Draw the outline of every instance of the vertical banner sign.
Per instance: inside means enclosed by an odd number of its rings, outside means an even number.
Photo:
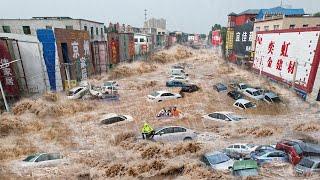
[[[13,67],[13,64],[6,64],[12,61],[11,56],[9,52],[8,48],[5,41],[4,40],[0,40],[0,80],[2,84],[4,90],[6,94],[6,95],[10,95],[14,96],[19,94],[18,84],[12,67]]]
[[[234,30],[232,28],[228,28],[227,32],[226,41],[226,50],[231,50],[233,49],[234,39]]]
[[[280,32],[276,32],[257,33],[256,48],[253,67],[254,68],[271,77],[289,84],[295,83],[296,87],[307,92],[312,92],[313,84],[315,80],[318,69],[320,57],[316,54],[320,52],[319,46],[320,28],[311,30],[306,29],[302,30],[284,30]]]
[[[235,33],[234,41],[234,50],[235,54],[240,55],[238,56],[250,57],[251,53],[251,48],[253,37],[253,23],[248,23],[240,26],[236,26],[234,29],[234,35]]]
[[[110,50],[111,62],[114,64],[118,63],[117,62],[117,58],[118,54],[116,41],[113,39],[112,39],[110,43],[110,48],[109,46]]]
[[[221,39],[220,31],[218,30],[214,31],[212,31],[212,45],[215,46],[220,46],[222,42],[222,37]]]

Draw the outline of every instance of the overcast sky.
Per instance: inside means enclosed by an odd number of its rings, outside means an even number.
[[[103,23],[116,22],[128,24],[139,27],[143,27],[144,15],[144,9],[148,9],[148,17],[163,18],[167,19],[167,29],[172,30],[179,30],[190,33],[200,32],[201,33],[207,33],[212,25],[216,23],[226,25],[227,21],[227,15],[231,12],[239,13],[247,9],[252,8],[258,9],[275,7],[280,5],[281,0],[0,0],[1,7],[0,14],[0,18],[29,18],[35,16],[68,16],[74,18],[80,18],[103,22]],[[314,13],[320,11],[320,0],[283,0],[284,4],[290,5],[294,8],[304,8],[306,13]]]

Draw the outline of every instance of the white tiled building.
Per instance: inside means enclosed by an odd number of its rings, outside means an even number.
[[[99,22],[81,19],[73,19],[69,17],[34,17],[30,19],[0,19],[0,33],[8,33],[23,34],[36,36],[36,29],[49,29],[60,28],[78,30],[84,30],[89,32],[91,41],[104,41],[104,24]]]

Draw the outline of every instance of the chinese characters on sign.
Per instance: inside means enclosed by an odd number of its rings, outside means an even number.
[[[80,64],[81,70],[82,80],[87,80],[88,76],[87,73],[87,69],[86,58],[82,57],[81,59],[80,57]]]
[[[79,51],[79,43],[75,41],[74,42],[73,41],[71,45],[72,45],[73,54],[73,58],[76,59],[80,56]]]
[[[242,35],[241,32],[237,32],[236,35],[235,41],[238,42],[243,41],[241,42],[245,42],[249,41],[252,42],[252,33],[254,32],[249,32],[249,39],[248,37],[248,33],[246,32],[242,32]]]
[[[317,51],[320,31],[312,31],[305,29],[307,30],[295,31],[290,31],[281,33],[277,32],[257,33],[257,40],[253,68],[257,70],[262,70],[264,74],[272,78],[282,81],[291,85],[295,82],[295,87],[307,92],[312,92],[313,87],[313,83],[316,77],[317,67],[312,66],[319,61],[314,54]]]
[[[12,75],[11,68],[9,68],[9,64],[6,63],[9,63],[8,59],[3,58],[3,59],[0,60],[0,64],[4,66],[3,67],[1,70],[2,70],[2,73],[5,79],[5,84],[3,85],[8,86],[14,86],[14,83]],[[6,64],[8,65],[5,65]]]
[[[89,56],[90,54],[90,45],[88,40],[84,40],[84,46],[83,44],[84,50],[84,56]]]

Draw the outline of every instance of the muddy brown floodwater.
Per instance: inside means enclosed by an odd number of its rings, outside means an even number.
[[[97,85],[109,79],[117,80],[120,86],[120,101],[114,102],[91,100],[67,100],[63,93],[48,93],[37,99],[23,99],[14,106],[11,113],[0,114],[0,179],[42,178],[59,179],[188,179],[236,179],[227,172],[212,171],[199,161],[202,154],[209,151],[220,150],[232,143],[240,142],[242,143],[271,144],[283,139],[298,138],[304,138],[314,142],[319,142],[320,136],[320,125],[319,106],[311,105],[301,100],[292,92],[280,85],[271,82],[266,79],[232,64],[227,63],[210,50],[205,49],[195,50],[180,46],[176,46],[168,50],[164,50],[153,55],[148,62],[137,62],[119,65],[110,74],[93,78],[89,81]],[[284,105],[267,105],[259,102],[256,109],[247,111],[239,111],[232,106],[233,102],[225,93],[219,93],[213,90],[213,85],[218,82],[227,83],[235,80],[257,86],[261,86],[278,93],[284,101]],[[190,94],[186,94],[186,98],[159,103],[150,103],[146,101],[146,96],[153,91],[167,89],[165,85],[170,67],[177,62],[187,64],[186,70],[190,75],[190,80],[201,87],[200,91]],[[173,143],[159,143],[143,141],[136,138],[144,121],[148,121],[153,127],[168,125],[181,125],[199,132],[201,136],[198,141]],[[43,166],[23,165],[21,160],[28,155],[37,152],[59,152],[64,155],[65,162],[52,166]],[[305,179],[295,176],[293,168],[290,164],[274,164],[273,166],[260,168],[260,175],[256,179]],[[201,116],[214,111],[232,111],[248,118],[236,123],[209,122],[201,120]],[[108,113],[115,113],[131,115],[135,121],[119,125],[103,126],[98,123],[101,116]],[[180,119],[157,120],[155,117],[161,108],[175,105],[183,111],[184,117]],[[319,179],[319,175],[306,178]],[[177,92],[180,90],[173,87],[172,91]]]

